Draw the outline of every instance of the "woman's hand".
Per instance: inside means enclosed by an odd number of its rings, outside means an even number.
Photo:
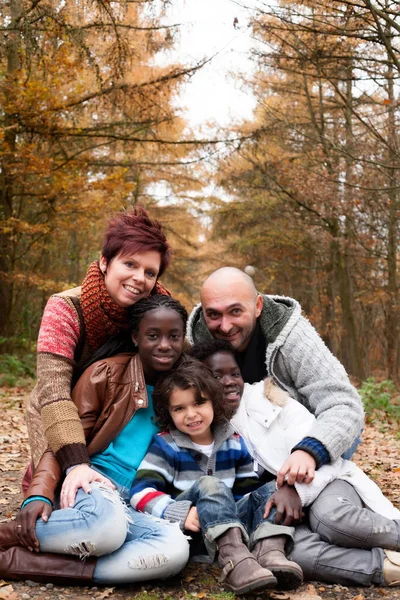
[[[288,526],[300,521],[304,515],[301,503],[300,498],[295,488],[288,485],[285,485],[280,488],[270,497],[265,506],[264,515],[265,520],[269,516],[271,509],[276,505],[276,513],[274,521],[277,524]]]
[[[75,502],[76,494],[79,488],[81,488],[90,495],[91,491],[90,483],[95,482],[101,483],[112,489],[116,489],[114,485],[111,481],[101,474],[93,469],[87,464],[81,464],[72,469],[65,478],[62,487],[60,497],[60,508],[69,508],[74,506]]]
[[[40,518],[45,522],[47,522],[53,510],[50,504],[41,500],[36,500],[27,504],[18,514],[16,518],[16,535],[21,545],[27,548],[31,551],[39,552],[39,542],[36,536],[35,527],[36,521]]]
[[[198,516],[197,509],[195,506],[192,506],[189,511],[185,521],[184,528],[190,531],[196,532],[200,532],[200,524]]]

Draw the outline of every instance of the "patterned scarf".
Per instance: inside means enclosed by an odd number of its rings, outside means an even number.
[[[97,349],[110,337],[114,335],[126,325],[127,321],[127,311],[124,307],[119,307],[110,297],[106,288],[104,280],[104,276],[100,269],[98,261],[94,261],[90,266],[82,284],[81,293],[81,304],[85,325],[87,338],[90,345],[93,349]]]
[[[100,269],[98,261],[94,261],[90,266],[81,287],[81,304],[85,325],[87,339],[92,349],[94,350],[101,346],[104,342],[126,326],[128,317],[127,309],[119,306],[114,302],[108,293],[105,285],[104,276]],[[170,296],[170,292],[161,284],[157,282],[151,294],[160,294]]]

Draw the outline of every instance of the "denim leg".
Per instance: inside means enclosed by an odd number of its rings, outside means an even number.
[[[264,517],[264,512],[265,504],[276,490],[275,481],[271,481],[261,486],[258,489],[247,495],[237,502],[237,509],[239,517],[241,521],[250,535],[250,542],[249,547],[252,549],[257,541],[264,538],[282,535],[287,535],[292,541],[294,538],[294,528],[275,524],[274,520],[276,512],[276,508],[274,506],[266,520]]]
[[[330,544],[322,541],[318,534],[314,533],[304,524],[295,528],[295,542],[293,550],[289,554],[288,558],[300,565],[303,571],[305,580],[313,580],[344,585],[360,585],[367,586],[374,584],[381,586],[385,585],[382,572],[383,568],[384,554],[382,549],[378,548],[367,550],[352,548],[346,548]]]
[[[361,437],[362,431],[363,433],[364,428],[362,428],[359,434],[354,441],[351,447],[345,451],[342,455],[343,460],[344,459],[351,460],[351,459],[358,447],[362,442]]]
[[[329,543],[351,548],[360,548],[369,549],[377,547],[393,550],[400,550],[400,521],[389,519],[364,507],[361,498],[350,483],[340,480],[335,480],[326,487],[310,507],[309,519],[312,531],[318,533],[321,539]]]
[[[66,554],[75,554],[82,557],[91,556],[100,556],[114,551],[122,545],[126,537],[127,529],[127,517],[124,504],[117,493],[106,486],[96,483],[91,483],[92,493],[87,495],[82,488],[78,491],[75,504],[73,508],[54,510],[47,523],[38,518],[36,525],[36,534],[39,541],[41,551]]]
[[[96,583],[107,584],[117,584],[132,583],[155,579],[164,579],[179,573],[185,566],[189,557],[189,542],[181,531],[177,523],[173,523],[136,511],[131,507],[127,507],[129,518],[129,527],[125,542],[120,548],[111,554],[98,559],[95,569],[93,579]]]
[[[222,535],[229,529],[233,527],[239,527],[242,531],[245,540],[248,539],[247,533],[242,524],[238,516],[236,504],[231,491],[226,485],[215,477],[211,476],[201,476],[189,489],[178,496],[176,500],[190,500],[197,509],[199,519],[202,531],[208,541],[213,542]]]

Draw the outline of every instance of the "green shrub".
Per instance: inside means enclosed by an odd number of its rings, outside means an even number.
[[[24,387],[31,384],[35,374],[34,362],[35,360],[34,355],[27,354],[25,357],[21,358],[11,354],[0,354],[0,386],[13,387],[19,386],[20,387]]]
[[[363,382],[359,392],[362,399],[367,416],[371,420],[383,420],[388,419],[400,421],[400,406],[396,397],[396,389],[394,383],[389,380],[378,382],[373,376]]]

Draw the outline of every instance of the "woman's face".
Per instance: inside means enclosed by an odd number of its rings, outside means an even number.
[[[173,309],[163,307],[146,312],[140,322],[138,333],[132,335],[133,340],[138,346],[138,351],[142,364],[147,383],[151,383],[156,380],[158,373],[165,372],[171,369],[181,356],[184,338],[184,326],[180,315]]]
[[[156,282],[160,267],[161,261],[161,256],[159,252],[151,250],[132,254],[117,255],[107,263],[106,259],[102,255],[100,259],[100,267],[104,275],[105,285],[110,296],[117,305],[121,307],[126,308],[134,304],[141,299],[149,296]]]

